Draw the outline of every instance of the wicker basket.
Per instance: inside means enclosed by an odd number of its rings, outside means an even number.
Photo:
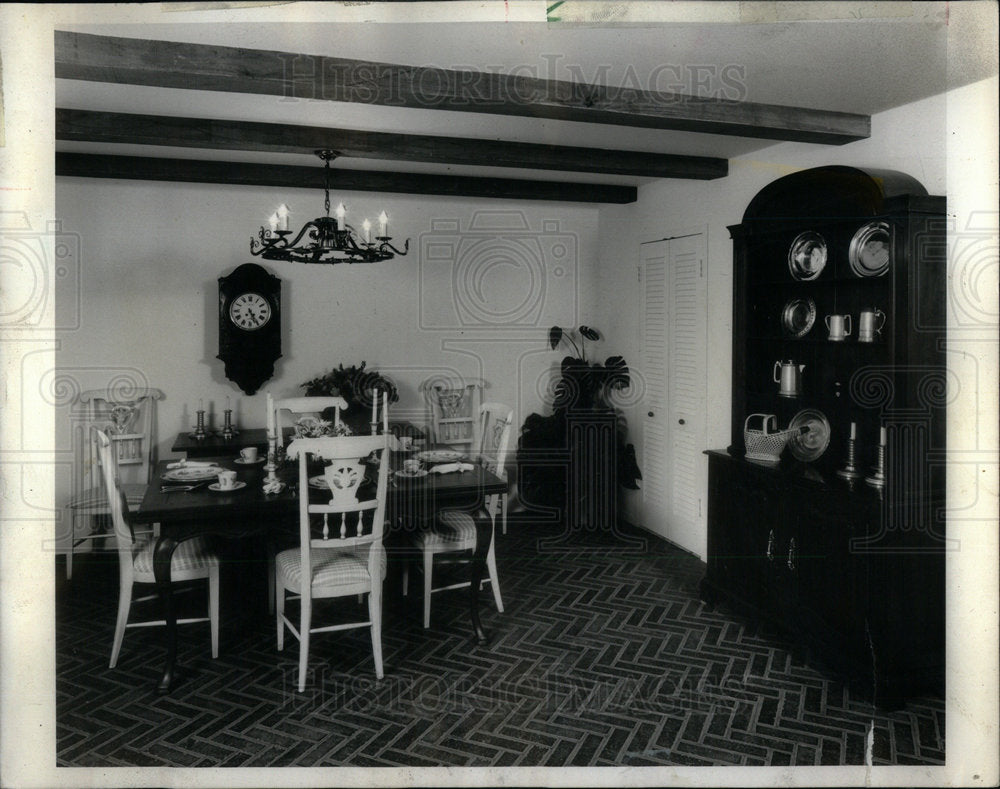
[[[770,463],[779,463],[781,453],[789,440],[798,433],[798,429],[779,431],[777,427],[777,416],[757,413],[749,415],[745,420],[744,429],[744,436],[746,451],[745,458]],[[761,429],[750,429],[750,421],[758,416],[761,421]],[[772,428],[769,433],[769,424]]]

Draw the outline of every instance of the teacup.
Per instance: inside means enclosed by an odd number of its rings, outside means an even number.
[[[409,459],[403,462],[403,471],[409,474],[414,474],[420,471],[421,467],[421,462],[417,459]]]
[[[398,439],[398,443],[400,450],[404,451],[408,451],[412,448],[413,440],[412,436],[399,436]]]
[[[258,459],[258,447],[246,447],[240,450],[240,457],[244,463],[255,463]]]
[[[218,489],[225,490],[233,489],[235,486],[237,478],[237,472],[232,470],[223,470],[218,475]]]

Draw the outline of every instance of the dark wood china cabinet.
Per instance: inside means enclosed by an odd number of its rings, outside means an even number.
[[[931,196],[915,179],[900,173],[831,166],[794,173],[767,185],[751,202],[740,224],[730,228],[734,249],[734,277],[731,447],[709,454],[708,566],[701,593],[782,629],[819,662],[848,677],[882,706],[895,707],[920,689],[943,689],[945,610],[945,410],[948,388],[945,360],[946,235],[944,198]],[[764,418],[753,414],[774,415],[766,430],[787,441],[777,461],[746,458],[745,428],[752,429],[750,454],[758,450]]]

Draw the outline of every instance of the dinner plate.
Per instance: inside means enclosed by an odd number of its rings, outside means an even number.
[[[810,331],[816,318],[816,306],[814,300],[810,298],[792,298],[785,306],[782,313],[782,324],[785,330],[794,337],[802,337]]]
[[[223,492],[228,493],[236,491],[246,487],[247,482],[240,481],[236,481],[232,487],[228,488],[221,488],[219,483],[214,483],[208,486],[208,489],[217,492]]]
[[[827,246],[825,240],[820,234],[813,231],[807,231],[798,235],[793,241],[789,249],[788,258],[788,267],[794,279],[807,281],[815,279],[823,270],[827,261]]]
[[[247,460],[240,457],[235,459],[234,462],[240,465],[252,465],[265,462],[267,457],[262,456],[258,456],[258,458],[254,460]]]
[[[193,482],[216,478],[220,472],[225,470],[218,466],[199,466],[197,467],[181,467],[169,470],[162,475],[161,479],[176,482]]]
[[[415,471],[401,470],[396,471],[395,476],[405,479],[414,479],[424,477],[428,475],[428,471],[423,469],[419,469]]]
[[[442,463],[458,461],[464,457],[463,453],[452,450],[426,450],[418,453],[417,457],[420,461],[430,463]]]
[[[870,222],[859,229],[852,239],[849,249],[849,261],[852,272],[859,277],[873,277],[880,276],[888,270],[890,262],[891,238],[888,224],[884,222]]]
[[[807,431],[794,436],[789,441],[787,445],[793,456],[802,461],[809,462],[816,460],[826,451],[830,440],[830,426],[829,422],[823,413],[816,409],[803,409],[794,415],[790,421],[788,429],[807,427]]]

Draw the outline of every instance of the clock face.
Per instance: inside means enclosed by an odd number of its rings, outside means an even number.
[[[263,327],[270,321],[272,314],[270,302],[258,293],[248,292],[236,297],[229,306],[229,319],[238,327],[245,330],[254,330]]]

